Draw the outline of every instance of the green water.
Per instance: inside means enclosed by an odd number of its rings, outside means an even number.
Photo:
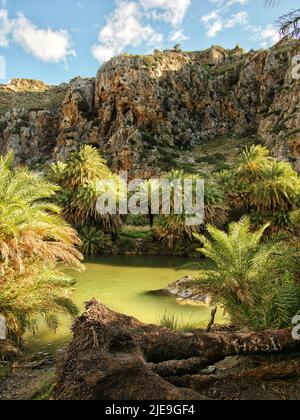
[[[133,316],[146,323],[159,323],[159,318],[165,314],[176,315],[182,324],[192,324],[200,327],[206,325],[210,317],[211,308],[204,305],[194,305],[184,303],[174,297],[152,295],[146,292],[162,289],[172,282],[188,274],[196,274],[189,270],[179,268],[189,261],[181,258],[153,257],[144,256],[140,257],[108,256],[94,258],[86,262],[86,271],[82,273],[73,273],[77,281],[76,288],[73,298],[80,310],[84,310],[84,303],[92,298],[96,298],[113,310]],[[38,333],[34,336],[29,335],[26,339],[29,353],[45,352],[51,353],[65,346],[71,340],[70,329],[70,319],[66,317],[61,319],[60,327],[55,334],[40,324]]]

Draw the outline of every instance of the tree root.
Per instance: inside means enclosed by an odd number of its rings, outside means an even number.
[[[294,352],[300,349],[300,342],[293,340],[290,330],[231,333],[226,332],[214,333],[206,333],[198,331],[194,333],[182,333],[151,325],[146,325],[131,317],[113,312],[103,305],[93,300],[87,304],[86,312],[76,320],[72,328],[74,335],[73,341],[58,364],[56,386],[53,395],[54,399],[73,399],[144,400],[201,400],[206,398],[183,376],[199,374],[200,370],[229,356],[259,354],[269,354],[285,352]],[[200,382],[205,383],[205,379],[198,377]]]

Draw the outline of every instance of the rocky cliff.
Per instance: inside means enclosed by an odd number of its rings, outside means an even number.
[[[265,143],[275,155],[292,160],[300,168],[300,81],[292,78],[293,58],[300,53],[300,41],[290,40],[281,42],[269,50],[244,52],[239,46],[232,50],[226,50],[218,46],[201,52],[155,51],[153,55],[143,56],[122,55],[104,64],[99,70],[96,78],[86,79],[76,78],[69,83],[51,87],[37,81],[15,79],[8,85],[0,85],[0,153],[4,153],[10,148],[14,149],[19,161],[32,165],[55,159],[65,159],[71,151],[78,149],[83,144],[91,144],[100,148],[114,170],[123,169],[150,174],[166,169],[188,165],[192,168],[205,162],[213,163],[214,156],[219,159],[221,154],[239,153],[239,148],[245,144],[256,142]]]

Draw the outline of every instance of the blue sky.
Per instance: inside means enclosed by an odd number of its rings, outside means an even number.
[[[264,0],[42,0],[0,0],[0,54],[6,60],[6,77],[1,82],[17,77],[40,79],[48,83],[55,84],[67,81],[78,75],[85,77],[94,76],[102,62],[124,51],[132,53],[149,53],[155,48],[170,48],[180,42],[185,50],[197,50],[204,49],[214,44],[219,44],[232,49],[237,43],[247,50],[253,48],[257,49],[271,46],[278,38],[275,22],[280,15],[299,6],[299,0],[283,0],[273,8],[264,8]]]

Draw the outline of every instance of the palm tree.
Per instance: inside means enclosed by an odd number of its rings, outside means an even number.
[[[58,315],[69,315],[73,317],[78,315],[78,310],[71,299],[74,283],[73,279],[60,270],[53,264],[46,263],[40,259],[27,259],[23,261],[25,268],[23,272],[17,272],[11,268],[6,268],[0,278],[0,314],[5,317],[7,332],[7,337],[15,345],[19,347],[22,343],[22,337],[27,329],[36,330],[36,320],[41,317],[50,329],[56,330],[59,324]]]
[[[250,148],[246,147],[242,154],[242,156],[238,163],[237,168],[235,172],[240,182],[251,185],[254,182],[261,177],[263,169],[267,166],[271,160],[268,149],[259,145],[254,145]]]
[[[272,221],[272,230],[285,229],[289,223],[289,212],[299,208],[300,186],[300,180],[299,176],[289,163],[283,162],[279,162],[270,156],[268,150],[261,146],[252,146],[250,149],[246,148],[241,157],[236,168],[231,171],[227,171],[219,175],[219,181],[228,195],[231,203],[236,208],[240,207],[244,208],[247,212],[253,215],[253,220],[256,220],[259,224],[264,221]]]
[[[205,209],[204,207],[205,215],[205,224],[212,224],[215,226],[223,226],[226,221],[228,217],[228,207],[225,199],[225,195],[220,185],[214,182],[206,180],[205,183],[204,195],[204,199]]]
[[[56,184],[60,185],[64,182],[67,175],[66,173],[67,165],[65,162],[61,162],[59,161],[51,164],[47,171],[47,176],[50,181]]]
[[[9,265],[20,271],[24,269],[23,259],[37,256],[51,263],[61,262],[82,268],[79,262],[81,256],[75,246],[80,243],[76,233],[60,216],[61,209],[52,203],[51,199],[59,189],[57,187],[25,169],[11,169],[12,153],[0,161],[0,167],[0,271]]]
[[[81,249],[84,255],[95,255],[100,253],[107,249],[109,249],[112,245],[111,237],[98,229],[97,227],[93,226],[88,226],[82,228],[79,232],[80,238],[82,242]]]
[[[215,303],[224,307],[233,324],[244,327],[257,328],[278,328],[290,325],[291,320],[300,309],[300,287],[294,280],[295,272],[293,272],[290,263],[295,256],[286,243],[269,241],[263,242],[264,233],[269,225],[265,225],[256,231],[252,231],[249,217],[244,217],[240,222],[231,224],[228,233],[222,231],[213,226],[208,226],[209,237],[194,235],[204,246],[199,250],[211,263],[211,267],[207,270],[200,272],[197,282],[201,285],[205,285],[210,287]]]
[[[91,146],[84,146],[77,152],[72,153],[66,163],[66,167],[65,171],[66,175],[65,180],[65,186],[68,188],[72,188],[74,189],[82,186],[96,179],[102,179],[107,177],[110,175],[110,171],[107,166],[107,162],[101,157],[97,149]]]
[[[157,214],[161,212],[162,198],[162,194],[160,182],[156,179],[150,179],[144,181],[140,188],[141,198],[141,206],[145,206],[144,205],[148,207],[148,214],[149,224],[151,228],[152,229],[154,225],[155,214],[153,214],[152,204],[152,199],[155,195],[159,200],[158,207],[157,211],[158,210]]]
[[[212,223],[215,225],[219,226],[223,225],[227,218],[227,211],[228,209],[225,203],[225,196],[223,191],[221,187],[216,183],[210,180],[204,180],[204,203],[205,223]],[[196,188],[196,182],[204,179],[194,174],[188,174],[183,171],[179,170],[175,170],[168,173],[166,177],[169,181],[175,180],[179,180],[183,184],[185,180],[191,180],[193,183],[193,194],[195,194]],[[179,190],[172,188],[171,207],[171,214],[175,213],[174,212],[175,192],[179,195],[183,193]],[[176,198],[182,198],[181,196]]]
[[[202,225],[197,225],[191,226],[187,224],[186,218],[188,215],[183,210],[183,213],[179,215],[174,213],[174,204],[176,199],[182,199],[182,190],[175,188],[171,188],[171,211],[170,215],[162,216],[155,227],[155,232],[162,242],[165,245],[171,250],[173,249],[176,242],[183,242],[193,243],[193,234],[203,231],[205,223],[212,223],[217,226],[222,226],[225,222],[227,218],[227,208],[223,191],[216,183],[206,180],[204,184],[204,224]],[[171,181],[178,180],[183,184],[186,179],[191,180],[195,189],[197,181],[201,179],[196,175],[187,174],[183,171],[172,171],[167,174],[166,178]]]
[[[98,212],[96,207],[97,201],[102,191],[98,187],[100,181],[108,181],[115,182],[117,188],[118,185],[116,176],[112,174],[106,164],[106,162],[99,154],[98,150],[90,146],[83,146],[79,152],[72,153],[65,163],[59,162],[52,164],[47,173],[48,179],[55,182],[62,188],[56,199],[63,208],[63,214],[66,219],[70,223],[76,227],[80,228],[84,226],[98,226],[106,232],[115,233],[121,225],[121,221],[120,216],[107,214],[103,215]],[[117,193],[117,199],[121,199],[121,195]]]
[[[255,207],[259,211],[270,210],[275,211],[279,209],[289,211],[296,208],[298,204],[300,193],[300,179],[289,163],[272,161],[272,162],[264,167],[254,183],[251,185],[249,193],[249,200],[251,205]]]
[[[160,218],[155,226],[154,231],[156,235],[164,246],[166,246],[170,251],[174,250],[175,245],[181,244],[186,241],[192,244],[193,238],[193,234],[198,232],[202,228],[198,226],[192,226],[187,224],[185,215],[172,215],[166,216]]]
[[[5,317],[8,330],[8,337],[18,344],[27,327],[34,328],[36,316],[42,316],[50,327],[55,329],[57,325],[57,314],[66,313],[73,315],[77,314],[77,309],[69,298],[74,281],[61,270],[67,268],[83,269],[81,262],[82,256],[76,247],[81,243],[76,233],[61,217],[59,207],[53,204],[51,200],[57,191],[58,187],[26,169],[12,169],[13,155],[11,152],[7,157],[0,159],[0,313]]]

